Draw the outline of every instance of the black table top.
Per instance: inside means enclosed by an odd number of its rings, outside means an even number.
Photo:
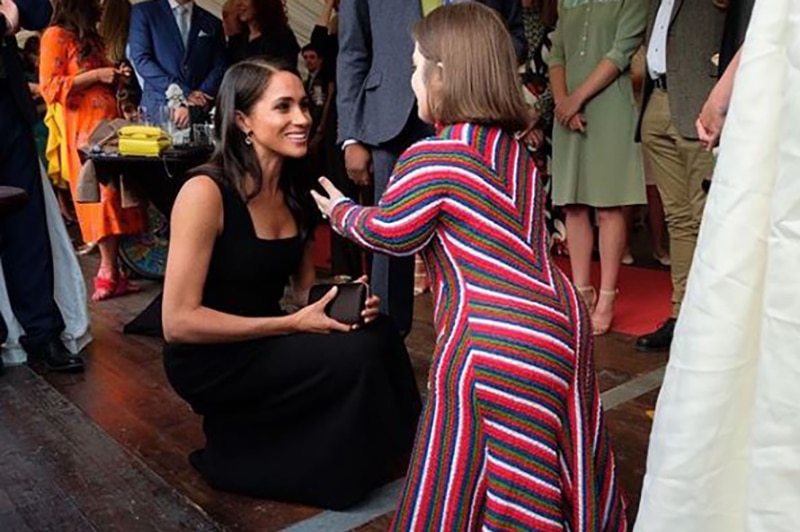
[[[125,187],[131,187],[140,197],[148,200],[168,217],[175,199],[188,171],[208,161],[214,150],[211,146],[188,146],[162,150],[161,155],[151,157],[143,156],[121,155],[116,152],[99,152],[93,153],[86,150],[81,151],[82,161],[90,160],[94,162],[95,174],[100,183],[107,184],[121,175],[125,177]]]
[[[164,163],[162,162],[183,164],[198,165],[208,160],[213,152],[213,148],[209,146],[189,146],[187,147],[174,147],[163,150],[159,156],[152,156],[122,155],[117,152],[107,152],[103,151],[95,153],[85,150],[81,150],[81,156],[83,160],[91,160],[97,163],[143,164]]]

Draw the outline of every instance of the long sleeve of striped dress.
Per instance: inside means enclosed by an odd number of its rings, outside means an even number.
[[[394,173],[377,207],[371,208],[360,207],[348,199],[338,202],[331,213],[331,222],[333,229],[368,249],[392,255],[402,256],[414,254],[424,248],[432,236],[449,187],[456,185],[450,175],[456,167],[451,164],[457,153],[446,153],[446,144],[433,141],[424,141],[413,146],[399,159]]]
[[[333,229],[371,250],[397,255],[421,252],[433,282],[434,318],[437,340],[429,377],[429,395],[422,415],[405,488],[392,527],[404,531],[518,530],[522,531],[621,532],[626,529],[625,508],[617,481],[614,459],[605,430],[592,359],[592,340],[588,313],[571,283],[549,258],[543,208],[534,164],[518,141],[497,128],[463,124],[445,129],[439,137],[414,144],[400,159],[384,195],[377,207],[361,207],[348,200],[339,200],[330,214]]]

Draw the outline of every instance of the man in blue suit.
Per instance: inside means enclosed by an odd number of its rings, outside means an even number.
[[[45,214],[42,181],[32,128],[36,118],[28,87],[25,81],[14,35],[22,27],[33,30],[43,29],[49,23],[52,13],[50,0],[0,0],[0,152],[0,185],[17,187],[26,191],[29,199],[22,208],[0,219],[0,248],[10,305],[26,334],[19,340],[31,362],[39,362],[52,371],[81,371],[84,365],[81,356],[68,353],[58,336],[63,328],[63,321],[54,299],[54,277],[52,256]],[[5,340],[7,332],[6,325],[0,316],[0,343]]]
[[[142,104],[151,120],[158,120],[159,111],[166,101],[165,93],[169,85],[176,84],[181,88],[189,104],[207,108],[215,98],[225,70],[225,44],[221,21],[207,11],[198,6],[191,0],[156,0],[133,5],[129,34],[129,48],[130,58],[137,73],[143,80]],[[181,126],[188,124],[189,111],[184,108],[174,119]]]
[[[433,132],[417,118],[415,98],[410,86],[413,45],[410,28],[422,17],[443,4],[456,3],[460,0],[341,0],[339,21],[339,52],[337,66],[337,106],[339,121],[339,141],[343,143],[347,172],[351,179],[362,186],[374,182],[375,203],[381,198],[398,156],[414,142]],[[371,278],[372,287],[381,298],[383,312],[387,312],[404,335],[410,331],[413,314],[413,293],[414,265],[413,258],[393,258],[375,255]],[[518,57],[523,58],[526,48],[520,0],[481,0],[483,4],[498,11],[506,21],[513,38]]]

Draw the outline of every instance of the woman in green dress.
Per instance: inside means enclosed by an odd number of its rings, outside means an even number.
[[[618,274],[626,239],[626,224],[622,207],[646,203],[641,151],[634,141],[637,116],[629,72],[630,59],[642,42],[646,26],[648,2],[641,0],[560,0],[558,20],[549,61],[556,120],[553,136],[553,204],[565,207],[568,246],[574,282],[589,306],[595,335],[609,331],[613,319]],[[601,272],[599,297],[589,278],[594,235],[590,216],[593,208],[597,211]]]

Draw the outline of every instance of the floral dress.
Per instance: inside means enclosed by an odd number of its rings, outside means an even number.
[[[557,214],[553,210],[551,198],[551,181],[550,167],[552,151],[552,132],[554,116],[554,103],[549,80],[547,60],[551,44],[548,34],[553,30],[545,25],[540,11],[536,6],[522,7],[524,31],[527,47],[527,55],[521,75],[527,101],[538,111],[540,117],[538,125],[544,135],[543,143],[535,149],[530,149],[546,194],[545,209],[545,216],[549,234],[553,243],[559,239],[556,223]]]
[[[81,165],[77,148],[86,145],[91,134],[101,121],[117,118],[118,112],[114,89],[111,85],[96,83],[80,90],[72,90],[77,75],[99,68],[110,66],[102,47],[87,55],[81,48],[81,43],[74,33],[61,27],[54,26],[47,29],[42,36],[40,66],[40,85],[42,96],[49,107],[57,103],[62,107],[65,128],[63,142],[67,143],[68,159],[67,177],[73,198],[77,197],[76,192]],[[108,236],[140,233],[144,228],[144,216],[139,208],[122,208],[119,192],[111,187],[102,186],[100,203],[74,203],[84,242],[97,242]]]

